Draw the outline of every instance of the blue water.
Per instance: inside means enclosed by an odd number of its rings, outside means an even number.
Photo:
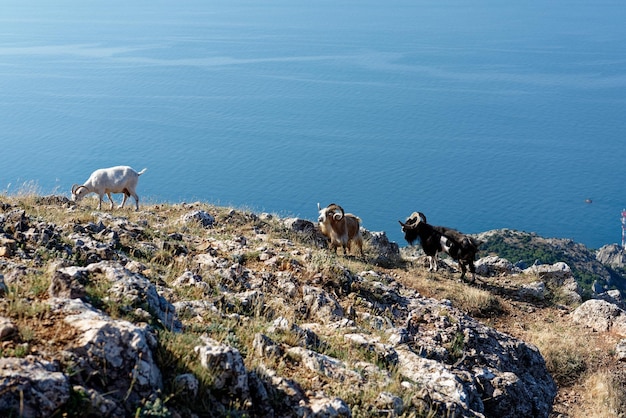
[[[390,238],[404,245],[397,221],[417,210],[424,212],[431,223],[451,226],[470,233],[505,227],[536,232],[543,236],[570,238],[594,248],[621,240],[620,211],[626,204],[626,5],[621,1],[538,1],[504,2],[496,0],[298,1],[289,0],[155,1],[3,0],[0,11],[0,193],[17,193],[25,182],[35,182],[43,193],[54,192],[68,195],[72,183],[82,183],[95,168],[121,164],[148,169],[137,189],[144,202],[200,201],[311,219],[317,218],[316,205],[336,202],[360,216],[366,229],[387,231]]]

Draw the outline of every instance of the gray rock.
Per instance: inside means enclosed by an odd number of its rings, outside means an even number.
[[[314,223],[308,220],[300,218],[286,218],[283,222],[286,227],[296,232],[307,233],[312,233],[315,231],[316,227]]]
[[[476,261],[475,265],[477,274],[481,276],[490,277],[506,275],[517,274],[521,272],[519,268],[515,266],[508,260],[495,256],[487,256]]]
[[[284,353],[283,349],[276,343],[270,338],[263,334],[257,333],[253,341],[253,348],[255,353],[258,357],[265,358],[277,358],[281,357]]]
[[[344,317],[344,313],[340,304],[327,292],[320,288],[306,285],[302,287],[303,297],[303,302],[308,309],[309,316],[318,320],[323,323],[326,323],[340,320]]]
[[[520,289],[518,290],[518,294],[523,298],[532,299],[536,300],[541,301],[545,299],[547,295],[547,290],[545,284],[542,282],[531,282],[533,283],[525,284],[521,285]]]
[[[600,299],[605,301],[617,305],[621,309],[626,310],[626,304],[623,299],[621,292],[616,289],[614,289],[595,295],[595,299]]]
[[[8,318],[0,317],[0,341],[11,339],[15,335],[17,334],[18,330],[17,326]]]
[[[608,265],[615,268],[622,268],[626,266],[626,253],[622,247],[616,244],[611,244],[601,247],[596,253],[596,259],[603,264]]]
[[[195,397],[198,393],[199,387],[199,381],[192,373],[187,373],[176,376],[173,383],[175,390],[178,395]]]
[[[79,275],[71,275],[66,272],[58,270],[53,273],[48,291],[49,297],[58,298],[67,298],[69,299],[82,298],[86,296],[86,290],[78,278]]]
[[[592,299],[585,302],[581,305],[571,314],[573,321],[591,328],[596,331],[604,332],[610,331],[626,337],[626,312],[615,305],[603,300]]]
[[[202,336],[203,345],[197,346],[194,349],[199,358],[201,365],[212,372],[214,378],[212,383],[215,389],[222,390],[243,400],[249,402],[250,396],[247,373],[242,356],[237,349],[221,343],[207,336]]]
[[[74,277],[84,276],[87,281],[93,274],[103,274],[105,279],[112,283],[108,291],[111,298],[130,310],[147,305],[149,309],[164,326],[173,331],[178,332],[182,331],[182,324],[176,316],[176,311],[173,305],[158,293],[155,286],[142,274],[130,272],[117,262],[104,261],[96,263],[92,263],[86,267],[70,267],[59,269],[60,273]]]
[[[483,409],[482,402],[475,406],[470,404],[471,397],[468,390],[460,379],[454,374],[452,370],[443,363],[433,360],[428,359],[418,355],[406,347],[398,347],[396,351],[398,356],[398,371],[404,376],[427,390],[429,397],[436,405],[440,406],[450,414],[454,416],[459,415],[467,416],[471,414],[472,409],[481,413]],[[471,390],[475,391],[477,390],[473,384]]]
[[[399,246],[397,243],[390,241],[384,231],[377,231],[364,234],[367,239],[368,239],[370,246],[375,252],[377,254],[375,262],[380,262],[386,259],[391,261],[394,260],[400,256]]]
[[[569,265],[563,262],[558,262],[552,265],[544,264],[534,265],[524,270],[523,273],[530,275],[537,275],[541,280],[557,286],[562,286],[566,279],[572,278],[572,273]]]
[[[188,213],[182,216],[181,220],[185,223],[189,223],[194,222],[200,225],[205,228],[210,228],[215,224],[215,219],[213,216],[202,210],[197,210]]]
[[[68,314],[63,321],[80,331],[81,336],[70,350],[81,359],[81,374],[86,381],[97,379],[108,384],[103,391],[119,402],[123,399],[130,405],[148,397],[163,387],[161,373],[153,359],[152,347],[156,345],[156,341],[147,328],[143,328],[126,321],[112,319],[79,300],[60,300],[52,309]]]
[[[47,417],[52,416],[54,412],[65,404],[70,399],[70,385],[67,376],[60,372],[56,366],[49,362],[30,356],[24,358],[0,358],[0,410],[8,416],[39,417]]]
[[[359,374],[349,368],[347,364],[335,358],[300,347],[293,347],[287,350],[288,354],[300,359],[302,365],[310,370],[328,378],[342,382],[355,381],[360,381],[361,377]]]
[[[319,395],[308,399],[308,403],[302,406],[299,410],[307,409],[311,412],[304,415],[316,418],[334,418],[343,417],[347,418],[352,416],[349,406],[341,399],[336,397],[332,398]]]

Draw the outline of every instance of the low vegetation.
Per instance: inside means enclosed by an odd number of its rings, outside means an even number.
[[[297,272],[299,279],[314,282],[322,280],[339,293],[349,285],[351,272],[374,270],[383,271],[426,296],[450,300],[454,306],[490,326],[536,345],[541,352],[559,388],[554,417],[620,417],[626,409],[626,371],[612,360],[616,337],[595,333],[573,325],[566,315],[575,307],[561,305],[556,297],[539,302],[515,298],[515,288],[528,278],[507,278],[504,284],[500,278],[482,278],[475,287],[458,281],[458,272],[445,269],[438,273],[428,273],[421,260],[400,258],[382,267],[373,263],[373,251],[365,243],[366,258],[337,256],[316,245],[306,235],[293,233],[273,216],[261,217],[248,211],[197,203],[190,205],[151,204],[143,206],[139,212],[125,210],[102,215],[120,217],[137,227],[135,231],[119,238],[117,250],[146,267],[144,274],[157,284],[168,284],[188,270],[194,270],[187,255],[211,249],[239,264],[251,268],[262,264],[261,250],[228,254],[228,249],[213,247],[214,240],[226,238],[235,244],[251,233],[265,235],[267,242],[279,243],[273,250],[280,269]],[[250,301],[220,300],[229,316],[205,314],[203,318],[183,317],[185,333],[175,333],[156,323],[151,324],[158,330],[158,346],[155,355],[161,370],[171,376],[190,372],[198,377],[201,387],[210,387],[213,377],[210,370],[201,368],[195,360],[193,348],[204,334],[238,349],[246,360],[246,368],[253,371],[258,367],[253,356],[246,356],[253,348],[253,337],[258,330],[266,333],[275,317],[298,318],[298,307],[278,303],[263,305]],[[3,343],[0,356],[11,357],[62,350],[72,331],[52,317],[45,304],[50,278],[48,273],[49,265],[65,258],[83,264],[88,262],[77,254],[69,254],[56,247],[44,245],[20,262],[27,263],[30,270],[17,284],[10,285],[0,301],[0,315],[15,321],[20,331],[18,338]],[[63,240],[78,225],[97,224],[100,215],[95,214],[93,200],[76,207],[56,197],[42,197],[35,193],[20,193],[14,196],[0,195],[0,213],[11,208],[22,208],[36,221],[55,225]],[[289,369],[289,375],[313,392],[322,387],[349,402],[354,417],[380,416],[373,406],[377,392],[354,392],[343,384],[310,376],[306,370],[298,367],[298,358],[272,365],[278,370]],[[506,238],[490,241],[483,254],[494,253],[513,262],[522,261],[531,265],[538,258],[544,263],[568,260],[565,250],[523,245],[512,247]],[[137,416],[167,416],[168,408],[203,415],[212,408],[211,403],[189,405],[189,399],[169,385],[159,397],[138,407]],[[94,280],[86,286],[87,298],[93,305],[116,317],[138,322],[137,314],[106,298],[105,282]],[[340,359],[361,359],[368,362],[385,362],[373,353],[347,344],[342,338],[326,339],[318,348],[319,352]],[[206,288],[178,288],[172,292],[174,298],[199,297],[211,298],[228,278],[217,277],[205,278]],[[180,218],[191,208],[205,210],[215,217],[215,227],[209,229],[193,224],[181,225]],[[275,330],[272,338],[296,346],[302,334]],[[388,368],[390,379],[381,379],[380,386],[401,387],[401,382],[392,366]],[[463,335],[459,334],[447,347],[453,357],[463,343]],[[0,273],[7,269],[10,257],[0,257]],[[80,416],[80,411],[69,408],[63,416]],[[231,405],[231,413],[235,414],[242,405]],[[574,272],[582,275],[584,285],[591,285],[582,272]],[[303,266],[298,260],[305,256],[309,265]],[[414,410],[406,416],[423,416],[418,411]],[[68,363],[63,366],[69,371],[77,365]],[[16,254],[29,249],[14,248]],[[351,289],[353,295],[359,295],[359,289]],[[179,235],[186,237],[183,246]],[[385,298],[383,294],[369,296]]]

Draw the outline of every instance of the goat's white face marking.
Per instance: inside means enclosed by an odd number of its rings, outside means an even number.
[[[319,211],[319,213],[318,222],[323,223],[325,222],[328,216],[328,208],[324,208]]]

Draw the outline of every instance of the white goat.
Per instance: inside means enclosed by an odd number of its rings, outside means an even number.
[[[93,172],[86,182],[82,185],[74,184],[72,187],[72,201],[78,202],[87,195],[91,193],[96,193],[99,197],[98,211],[101,209],[103,198],[106,193],[111,203],[111,211],[114,206],[114,202],[110,193],[124,193],[123,200],[119,208],[123,208],[129,196],[133,196],[136,203],[136,210],[139,210],[138,202],[139,198],[136,192],[136,188],[139,178],[146,170],[145,168],[139,172],[137,172],[129,166],[117,166],[97,170]]]

